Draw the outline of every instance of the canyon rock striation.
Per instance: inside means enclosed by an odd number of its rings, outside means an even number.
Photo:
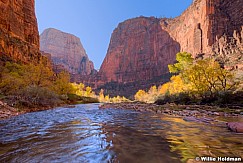
[[[51,55],[51,59],[54,65],[54,71],[56,68],[58,72],[59,70],[60,69],[65,69],[72,74],[87,75],[89,75],[95,72],[93,62],[89,60],[89,59],[83,47],[79,38],[71,34],[66,33],[56,29],[50,28],[45,30],[44,30],[42,34],[40,36],[40,48],[44,53],[48,53]]]
[[[37,63],[41,61],[44,62],[48,62],[46,58],[42,56],[39,50],[39,36],[37,24],[37,20],[35,14],[35,7],[34,0],[19,0],[21,1],[14,0],[0,0],[0,58],[2,64],[6,61],[12,61],[26,63],[30,62]]]
[[[113,31],[108,51],[106,56],[101,66],[99,73],[103,76],[106,81],[116,81],[120,83],[124,83],[145,80],[150,80],[154,78],[168,73],[167,65],[173,63],[175,60],[175,54],[180,51],[180,46],[178,42],[171,38],[168,32],[162,29],[160,23],[160,19],[152,17],[148,18],[144,17],[138,17],[140,18],[131,19],[119,24],[117,28]]]
[[[243,0],[194,0],[190,7],[184,11],[181,15],[173,19],[148,17],[140,17],[127,20],[119,24],[112,34],[108,50],[99,72],[97,76],[76,79],[90,85],[94,85],[97,89],[102,88],[107,90],[107,93],[114,92],[121,95],[131,95],[139,89],[143,89],[152,85],[164,82],[169,80],[168,70],[167,65],[175,62],[175,57],[177,52],[184,51],[191,53],[195,58],[200,57],[215,57],[225,68],[232,69],[239,69],[243,70],[243,8]]]
[[[195,0],[193,4],[185,11],[180,16],[173,19],[162,19],[160,23],[163,29],[167,31],[170,35],[173,38],[179,43],[181,47],[180,51],[186,51],[191,53],[195,57],[202,56],[202,55],[214,57],[227,66],[234,66],[241,65],[242,61],[243,49],[243,6],[243,0],[237,0],[233,1],[229,0]]]
[[[117,94],[129,96],[133,94],[139,89],[144,89],[154,85],[158,85],[169,80],[169,76],[167,65],[175,62],[176,53],[182,51],[186,51],[193,54],[194,57],[214,57],[228,69],[236,69],[243,70],[243,0],[194,0],[191,6],[187,9],[179,16],[172,19],[148,17],[140,17],[127,20],[119,24],[112,34],[107,54],[98,73],[94,69],[93,63],[89,59],[81,43],[80,39],[73,35],[68,34],[55,29],[48,29],[42,32],[40,44],[34,5],[34,0],[0,0],[0,59],[1,63],[11,60],[24,63],[33,62],[37,63],[41,61],[48,62],[48,56],[53,61],[55,70],[60,71],[64,69],[68,70],[72,75],[72,81],[81,82],[92,86],[98,90],[101,88],[105,89],[107,93],[117,95]],[[42,50],[44,55],[40,54],[40,45]]]

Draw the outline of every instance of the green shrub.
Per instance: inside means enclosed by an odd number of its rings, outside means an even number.
[[[81,100],[81,96],[74,94],[67,94],[67,98],[68,96],[67,100],[70,100],[68,101],[73,102]]]
[[[81,96],[74,94],[68,94],[68,101],[72,103],[83,103],[81,104],[90,103],[99,103],[99,100],[97,98],[87,97]]]
[[[163,105],[167,103],[183,104],[187,104],[185,105],[195,103],[199,102],[198,101],[198,99],[197,99],[193,97],[192,97],[187,93],[182,92],[182,93],[177,94],[175,95],[171,95],[167,94],[163,96],[160,96],[155,102],[155,104],[159,105]]]
[[[218,104],[227,104],[242,105],[243,107],[243,92],[241,91],[239,91],[234,93],[230,92],[224,92],[219,94],[218,99],[216,102]]]
[[[83,98],[79,101],[77,102],[80,103],[84,104],[89,103],[99,103],[99,100],[97,98],[87,97],[80,97]]]

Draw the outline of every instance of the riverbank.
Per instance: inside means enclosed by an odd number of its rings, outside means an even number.
[[[161,105],[151,104],[136,102],[132,102],[130,103],[107,103],[100,105],[99,109],[110,108],[131,109],[138,111],[144,112],[146,111],[153,112],[159,114],[165,114],[177,116],[219,116],[232,117],[243,116],[243,108],[232,109],[228,108],[221,108],[217,106],[199,105],[186,105],[168,104]]]
[[[35,106],[30,107],[22,105],[20,108],[14,107],[13,101],[12,104],[13,106],[9,106],[11,105],[11,101],[9,105],[5,102],[0,100],[0,120],[7,119],[11,117],[16,116],[27,113],[32,112],[48,110],[58,107],[71,107],[76,104],[84,104],[93,103],[97,103],[99,102],[98,99],[93,98],[89,97],[81,97],[75,96],[75,98],[71,98],[56,104],[56,105]]]
[[[8,104],[2,101],[0,101],[0,120],[7,119],[11,117],[16,116],[30,112],[41,111],[45,110],[49,110],[50,109],[54,107],[47,106],[49,107],[28,108],[29,107],[21,108],[21,109],[9,106]]]
[[[22,114],[22,113],[18,111],[19,110],[13,107],[11,107],[5,103],[1,101],[0,102],[0,120],[9,118],[13,116],[18,116],[16,115]]]
[[[217,106],[199,105],[183,105],[169,104],[159,105],[135,102],[133,103],[106,103],[99,106],[100,109],[107,109],[111,108],[124,109],[129,109],[141,112],[152,112],[158,114],[174,116],[183,118],[183,120],[187,121],[203,123],[210,124],[214,124],[228,127],[231,130],[235,132],[243,132],[243,108],[232,109],[228,108],[221,108]],[[226,118],[230,118],[233,120],[231,121],[220,121],[217,119],[223,119]],[[236,119],[240,119],[240,122],[236,121]]]
[[[232,109],[228,108],[221,108],[217,106],[199,105],[185,105],[167,104],[161,105],[151,104],[136,102],[127,102],[125,103],[106,103],[99,106],[100,109],[107,109],[111,108],[116,109],[125,109],[134,110],[140,112],[152,112],[156,114],[167,115],[184,118],[182,120],[193,122],[203,123],[215,125],[226,126],[232,131],[237,132],[243,133],[243,108]],[[11,117],[30,112],[48,110],[56,107],[63,106],[67,107],[71,106],[76,103],[64,103],[58,106],[52,107],[48,106],[48,107],[24,108],[20,109],[12,107],[1,101],[0,102],[0,120],[6,119]],[[231,118],[231,121],[223,121],[217,119],[223,119],[225,118]]]

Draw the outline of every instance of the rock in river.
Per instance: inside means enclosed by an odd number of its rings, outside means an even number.
[[[232,131],[239,133],[243,133],[243,122],[229,122],[228,124],[227,122],[227,127]]]

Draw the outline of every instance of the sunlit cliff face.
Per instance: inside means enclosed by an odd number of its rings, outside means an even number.
[[[0,21],[0,51],[2,57],[8,60],[12,60],[26,63],[31,62],[35,62],[35,63],[40,61],[42,57],[39,52],[39,35],[37,26],[37,22],[35,14],[34,5],[34,0],[29,0],[17,1],[11,0],[7,1],[3,0],[5,1],[0,1],[0,6],[1,10]]]
[[[119,24],[117,28],[113,32],[107,54],[103,62],[99,72],[100,77],[96,79],[101,83],[105,83],[114,82],[126,84],[141,81],[148,81],[144,83],[134,84],[140,86],[137,90],[142,88],[145,84],[149,87],[164,76],[161,75],[168,73],[167,65],[173,63],[177,52],[184,51],[191,53],[194,57],[203,56],[214,56],[219,60],[225,62],[224,64],[231,68],[234,66],[241,67],[242,63],[241,55],[243,50],[242,43],[243,34],[242,26],[243,22],[240,8],[243,4],[243,0],[232,1],[228,0],[224,1],[200,0],[196,0],[192,5],[179,16],[173,19],[157,19],[152,17],[148,18],[142,17],[127,20]],[[85,79],[81,82],[86,82]]]
[[[51,59],[55,65],[62,65],[66,70],[72,74],[89,75],[94,69],[94,67],[93,62],[90,61],[81,42],[79,38],[71,34],[70,34],[51,28],[44,30],[42,34],[40,36],[40,49],[46,53],[48,53],[51,55]]]

